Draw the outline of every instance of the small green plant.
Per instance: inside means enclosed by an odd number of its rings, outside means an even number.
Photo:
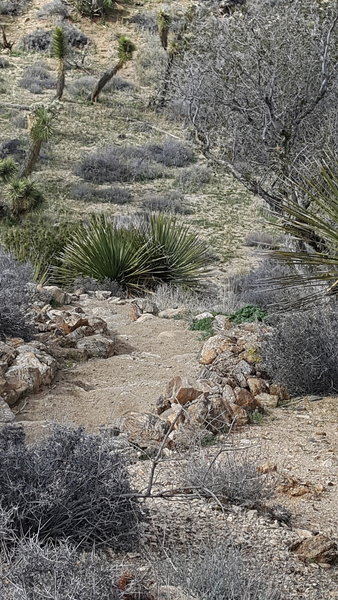
[[[261,412],[257,411],[253,411],[250,415],[250,422],[255,425],[262,425],[264,420],[264,414]]]
[[[17,166],[15,162],[12,158],[6,158],[0,160],[0,179],[6,183],[8,183],[10,180],[15,174],[17,170]]]
[[[52,37],[51,48],[51,52],[52,56],[58,60],[58,73],[56,93],[56,99],[61,100],[64,91],[65,83],[65,61],[67,54],[68,50],[68,46],[65,31],[59,26],[57,26],[54,31]]]
[[[17,218],[38,207],[43,202],[43,196],[41,192],[34,182],[26,177],[22,179],[14,179],[7,185],[6,192],[6,196],[9,202],[12,215]]]
[[[210,337],[214,335],[213,324],[214,317],[205,317],[205,318],[197,320],[193,320],[190,325],[190,329],[194,331],[200,331],[202,335],[202,338],[205,339]]]
[[[262,321],[266,318],[267,314],[266,310],[260,307],[252,305],[247,305],[242,308],[229,316],[229,319],[236,325],[246,322],[258,321]]]
[[[51,269],[60,265],[59,256],[61,252],[78,226],[78,224],[70,222],[66,222],[52,223],[43,216],[32,215],[25,218],[23,224],[7,227],[1,240],[6,249],[11,251],[20,262],[29,262],[33,265],[34,271],[34,280],[44,282],[51,274]]]

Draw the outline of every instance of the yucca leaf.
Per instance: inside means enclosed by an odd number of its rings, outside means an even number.
[[[64,60],[67,54],[67,44],[66,35],[62,27],[58,26],[53,31],[51,47],[51,55],[59,60],[59,61]]]

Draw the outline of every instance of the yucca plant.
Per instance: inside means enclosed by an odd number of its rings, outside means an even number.
[[[162,283],[171,283],[188,287],[194,286],[198,281],[201,271],[209,261],[209,255],[205,243],[196,236],[196,234],[190,231],[189,227],[179,222],[176,218],[161,214],[151,216],[149,224],[145,228],[145,236],[149,238],[153,251],[154,256],[158,258],[158,270],[154,274],[156,280]]]
[[[157,23],[159,31],[160,39],[162,47],[167,51],[168,47],[168,39],[169,31],[172,20],[170,15],[164,11],[163,10],[158,13],[157,19]]]
[[[56,99],[61,100],[64,91],[65,83],[65,60],[67,55],[68,49],[66,35],[62,27],[58,26],[54,30],[52,38],[51,51],[52,56],[58,60],[58,74],[56,90]]]
[[[195,284],[202,268],[209,261],[204,243],[200,241],[186,227],[170,217],[161,215],[151,217],[149,224],[137,227],[129,230],[117,228],[104,216],[94,216],[88,225],[74,235],[62,254],[62,267],[58,269],[58,277],[66,283],[69,283],[78,277],[90,277],[99,281],[106,279],[116,281],[125,289],[134,294],[145,289],[152,289],[162,282],[169,282],[191,286]]]
[[[19,176],[20,179],[27,177],[31,174],[39,157],[41,149],[43,143],[49,140],[53,133],[52,116],[48,109],[40,105],[35,111],[33,117],[33,122],[30,131],[31,144]]]
[[[10,181],[10,180],[15,174],[17,170],[17,166],[15,162],[12,158],[6,158],[0,160],[0,179],[4,182],[6,183]]]
[[[12,214],[15,218],[19,217],[35,208],[43,202],[43,196],[41,192],[33,181],[27,178],[22,179],[13,179],[8,185],[6,189],[6,196],[10,205],[10,209]]]
[[[123,67],[128,61],[132,60],[133,54],[136,48],[132,41],[126,36],[121,36],[118,41],[118,61],[116,65],[104,72],[98,81],[93,91],[90,96],[91,103],[98,101],[99,96],[105,86]]]
[[[115,4],[114,0],[70,0],[71,4],[73,4],[78,11],[81,15],[89,18],[93,18],[109,16],[113,9]]]
[[[275,283],[306,289],[311,287],[311,293],[306,294],[298,301],[298,305],[304,305],[324,296],[338,296],[338,162],[332,163],[325,161],[319,179],[308,183],[306,192],[310,201],[308,209],[296,203],[289,203],[285,208],[285,216],[281,225],[283,231],[298,241],[296,250],[285,251],[281,250],[273,252],[275,257],[296,267],[291,274],[273,281]]]

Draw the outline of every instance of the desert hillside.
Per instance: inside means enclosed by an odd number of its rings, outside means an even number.
[[[338,600],[338,506],[337,311],[338,279],[337,73],[338,27],[336,0],[189,0],[50,0],[0,0],[0,600]]]

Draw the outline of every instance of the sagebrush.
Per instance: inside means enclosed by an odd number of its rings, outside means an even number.
[[[4,339],[7,337],[20,337],[26,340],[31,339],[34,331],[26,314],[30,308],[33,298],[33,289],[32,285],[33,275],[33,270],[31,265],[17,262],[10,254],[5,252],[0,247],[0,339]]]

